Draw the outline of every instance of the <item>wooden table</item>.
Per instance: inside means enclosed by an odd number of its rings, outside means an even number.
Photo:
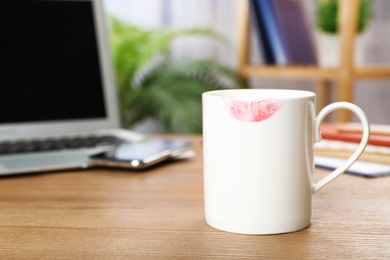
[[[216,230],[208,226],[204,221],[201,137],[188,137],[194,140],[194,148],[198,156],[189,160],[166,164],[148,171],[139,173],[124,170],[104,169],[84,170],[0,178],[0,259],[107,259],[150,258],[154,259],[213,258],[229,259],[250,258],[326,259],[330,258],[341,259],[390,259],[390,177],[371,179],[348,175],[343,175],[314,195],[312,226],[302,231],[288,234],[259,236],[234,234]],[[316,177],[321,177],[328,172],[317,170]]]

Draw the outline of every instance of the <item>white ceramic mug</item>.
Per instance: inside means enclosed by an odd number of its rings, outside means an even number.
[[[313,194],[345,171],[356,161],[367,145],[370,129],[366,115],[360,108],[353,104],[345,102],[339,102],[328,105],[315,117],[315,93],[307,91],[267,89],[232,89],[207,92],[202,94],[203,106],[203,134],[205,217],[208,224],[215,228],[226,231],[247,234],[268,234],[292,232],[307,228],[311,223],[311,203]],[[329,174],[317,183],[313,183],[314,160],[313,149],[314,143],[321,141],[320,125],[325,116],[336,109],[347,109],[355,113],[363,124],[363,136],[359,147],[344,165]]]

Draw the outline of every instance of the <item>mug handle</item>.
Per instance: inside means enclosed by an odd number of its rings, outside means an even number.
[[[349,110],[357,115],[361,122],[363,127],[363,133],[361,141],[358,147],[354,153],[348,158],[344,164],[333,171],[316,183],[312,182],[312,188],[313,194],[329,183],[337,177],[343,173],[356,161],[363,152],[368,142],[370,134],[370,126],[366,115],[362,109],[355,105],[351,103],[347,102],[336,102],[329,105],[322,109],[315,120],[314,125],[315,142],[320,142],[322,138],[320,128],[320,126],[324,118],[330,113],[335,110],[341,109],[345,109]]]

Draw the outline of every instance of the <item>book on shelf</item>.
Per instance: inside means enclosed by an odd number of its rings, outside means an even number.
[[[276,20],[276,26],[281,38],[282,44],[286,57],[286,64],[313,65],[317,65],[317,60],[316,53],[313,40],[308,23],[305,17],[305,13],[302,5],[302,1],[298,0],[270,0],[271,2]]]
[[[272,44],[268,35],[266,32],[265,24],[263,20],[262,14],[257,6],[258,6],[257,0],[249,0],[251,24],[254,29],[256,38],[257,38],[257,44],[260,50],[261,55],[263,59],[266,64],[275,64],[275,59],[274,55],[272,51]]]
[[[255,30],[262,47],[262,52],[273,57],[272,63],[265,59],[268,64],[276,63],[278,65],[313,65],[317,64],[317,59],[314,44],[305,16],[302,4],[300,0],[250,0],[251,15],[254,16],[253,22]]]
[[[275,32],[275,25],[274,16],[270,14],[270,4],[269,0],[249,0],[250,4],[250,14],[252,18],[252,22],[254,29],[256,35],[260,46],[262,55],[266,64],[272,64],[279,63],[281,58],[281,44],[280,39],[276,38],[279,36]]]

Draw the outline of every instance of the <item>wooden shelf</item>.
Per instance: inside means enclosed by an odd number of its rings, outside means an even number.
[[[240,74],[246,77],[254,76],[261,77],[275,77],[289,79],[301,79],[305,80],[328,79],[336,79],[338,75],[338,70],[331,68],[320,68],[313,66],[277,66],[245,65],[240,68]]]
[[[366,66],[368,67],[362,67],[360,68],[358,67],[354,69],[354,74],[355,78],[364,79],[380,79],[387,78],[387,80],[390,76],[390,67],[388,66],[374,66],[370,67]]]
[[[339,67],[333,68],[324,68],[316,66],[279,66],[257,65],[250,64],[249,59],[250,50],[249,49],[250,36],[249,7],[249,0],[239,0],[238,13],[239,11],[239,46],[238,69],[241,76],[247,79],[251,77],[276,78],[281,79],[308,80],[314,80],[318,82],[317,91],[318,109],[329,103],[329,82],[333,81],[336,85],[336,101],[342,101],[353,102],[354,82],[357,79],[381,79],[390,78],[390,66],[378,66],[356,67],[354,63],[354,53],[356,30],[356,21],[358,16],[359,0],[339,1],[339,18],[340,52],[341,54]],[[346,110],[337,110],[337,121],[344,122],[351,121],[351,113]]]

